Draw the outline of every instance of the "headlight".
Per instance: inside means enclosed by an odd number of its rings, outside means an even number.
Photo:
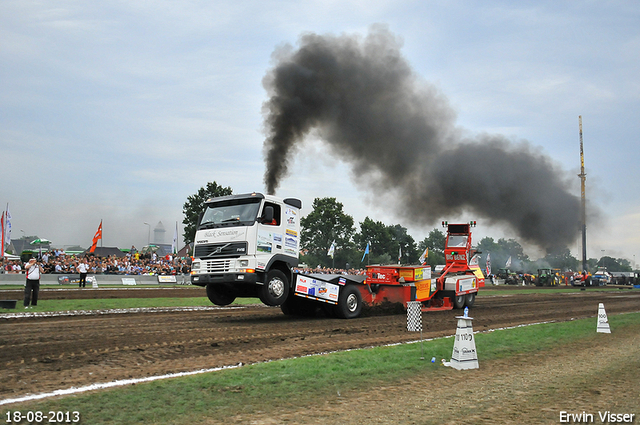
[[[191,266],[192,271],[193,270],[196,270],[200,268],[200,262],[193,262]]]
[[[244,268],[248,266],[249,261],[247,260],[239,260],[239,267]]]

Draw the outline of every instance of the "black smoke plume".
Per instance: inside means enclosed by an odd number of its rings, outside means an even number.
[[[264,145],[266,168],[264,179],[268,193],[274,194],[299,144],[312,131],[328,144],[336,157],[351,164],[356,181],[378,194],[394,193],[398,213],[416,224],[428,225],[469,210],[494,224],[508,224],[525,240],[548,250],[573,243],[578,235],[580,200],[572,194],[564,173],[555,166],[550,158],[538,153],[527,142],[514,143],[499,135],[484,135],[464,139],[455,123],[456,116],[445,97],[433,86],[419,79],[400,52],[401,42],[384,27],[376,26],[364,37],[308,34],[301,37],[298,49],[282,47],[273,54],[277,64],[265,77],[263,83],[270,97],[264,106],[265,123],[267,135]]]

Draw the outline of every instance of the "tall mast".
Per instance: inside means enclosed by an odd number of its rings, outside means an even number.
[[[578,176],[581,180],[581,219],[582,241],[582,270],[585,271],[587,270],[586,235],[586,202],[585,189],[586,175],[584,165],[583,137],[582,124],[582,118],[583,117],[579,116],[579,127],[580,149],[581,172]]]

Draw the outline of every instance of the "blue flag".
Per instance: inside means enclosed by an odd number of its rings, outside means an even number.
[[[370,243],[367,243],[367,247],[366,245],[365,251],[362,258],[361,262],[364,261],[365,256],[368,254],[369,254]]]

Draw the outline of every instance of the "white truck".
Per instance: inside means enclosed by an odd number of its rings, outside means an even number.
[[[292,198],[283,199],[259,193],[251,193],[212,198],[207,200],[205,209],[201,214],[198,221],[194,244],[194,257],[192,263],[191,280],[192,284],[204,287],[211,302],[217,305],[229,305],[238,297],[259,297],[264,304],[271,306],[282,305],[290,295],[293,283],[292,268],[298,265],[300,242],[300,211],[303,203],[298,199]]]
[[[475,227],[475,222],[460,224],[442,223],[448,228],[445,249],[446,267],[432,276],[431,267],[425,264],[409,266],[391,265],[367,266],[366,275],[308,275],[292,272],[298,264],[300,244],[300,212],[303,202],[294,198],[283,199],[257,193],[212,198],[207,201],[205,209],[199,218],[195,240],[191,277],[192,284],[204,287],[211,302],[217,305],[229,305],[238,297],[259,297],[265,305],[280,306],[285,315],[314,315],[317,310],[322,310],[325,315],[349,319],[359,317],[364,305],[371,306],[400,303],[406,308],[408,301],[421,301],[423,311],[447,310],[472,306],[479,288],[484,286],[484,278],[477,262],[478,255],[471,246],[471,227]]]

